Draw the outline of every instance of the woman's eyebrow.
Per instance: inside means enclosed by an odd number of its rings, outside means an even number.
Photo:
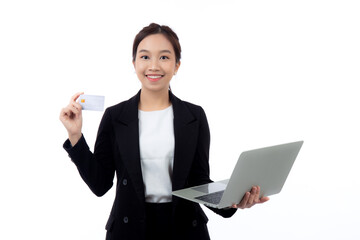
[[[144,53],[148,53],[151,52],[145,49],[141,49],[140,51],[139,49],[139,53],[146,52]],[[161,50],[160,53],[170,53],[171,55],[171,51],[169,50]]]
[[[161,50],[160,53],[171,53],[171,51],[169,50]]]

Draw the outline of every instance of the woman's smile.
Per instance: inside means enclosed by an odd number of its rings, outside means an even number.
[[[156,74],[149,74],[145,75],[148,80],[152,82],[156,82],[160,80],[164,75]]]

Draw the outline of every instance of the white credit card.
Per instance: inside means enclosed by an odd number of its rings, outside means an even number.
[[[81,105],[83,110],[104,111],[104,103],[105,97],[103,96],[91,95],[87,95],[83,94],[85,95],[80,95],[78,101],[80,105]]]

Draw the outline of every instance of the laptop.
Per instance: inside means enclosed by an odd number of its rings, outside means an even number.
[[[242,152],[232,173],[230,179],[225,180],[202,185],[175,191],[172,192],[173,195],[211,207],[220,209],[230,207],[234,204],[239,204],[245,193],[251,190],[252,186],[260,185],[260,197],[265,196],[269,196],[280,192],[284,184],[296,158],[303,144],[303,141],[299,141]]]

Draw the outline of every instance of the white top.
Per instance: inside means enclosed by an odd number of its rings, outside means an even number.
[[[174,152],[175,146],[173,120],[174,119],[172,106],[171,106],[163,110],[146,112],[139,110],[139,134],[140,154],[142,173],[145,191],[145,201],[155,203],[172,202],[172,179]]]

